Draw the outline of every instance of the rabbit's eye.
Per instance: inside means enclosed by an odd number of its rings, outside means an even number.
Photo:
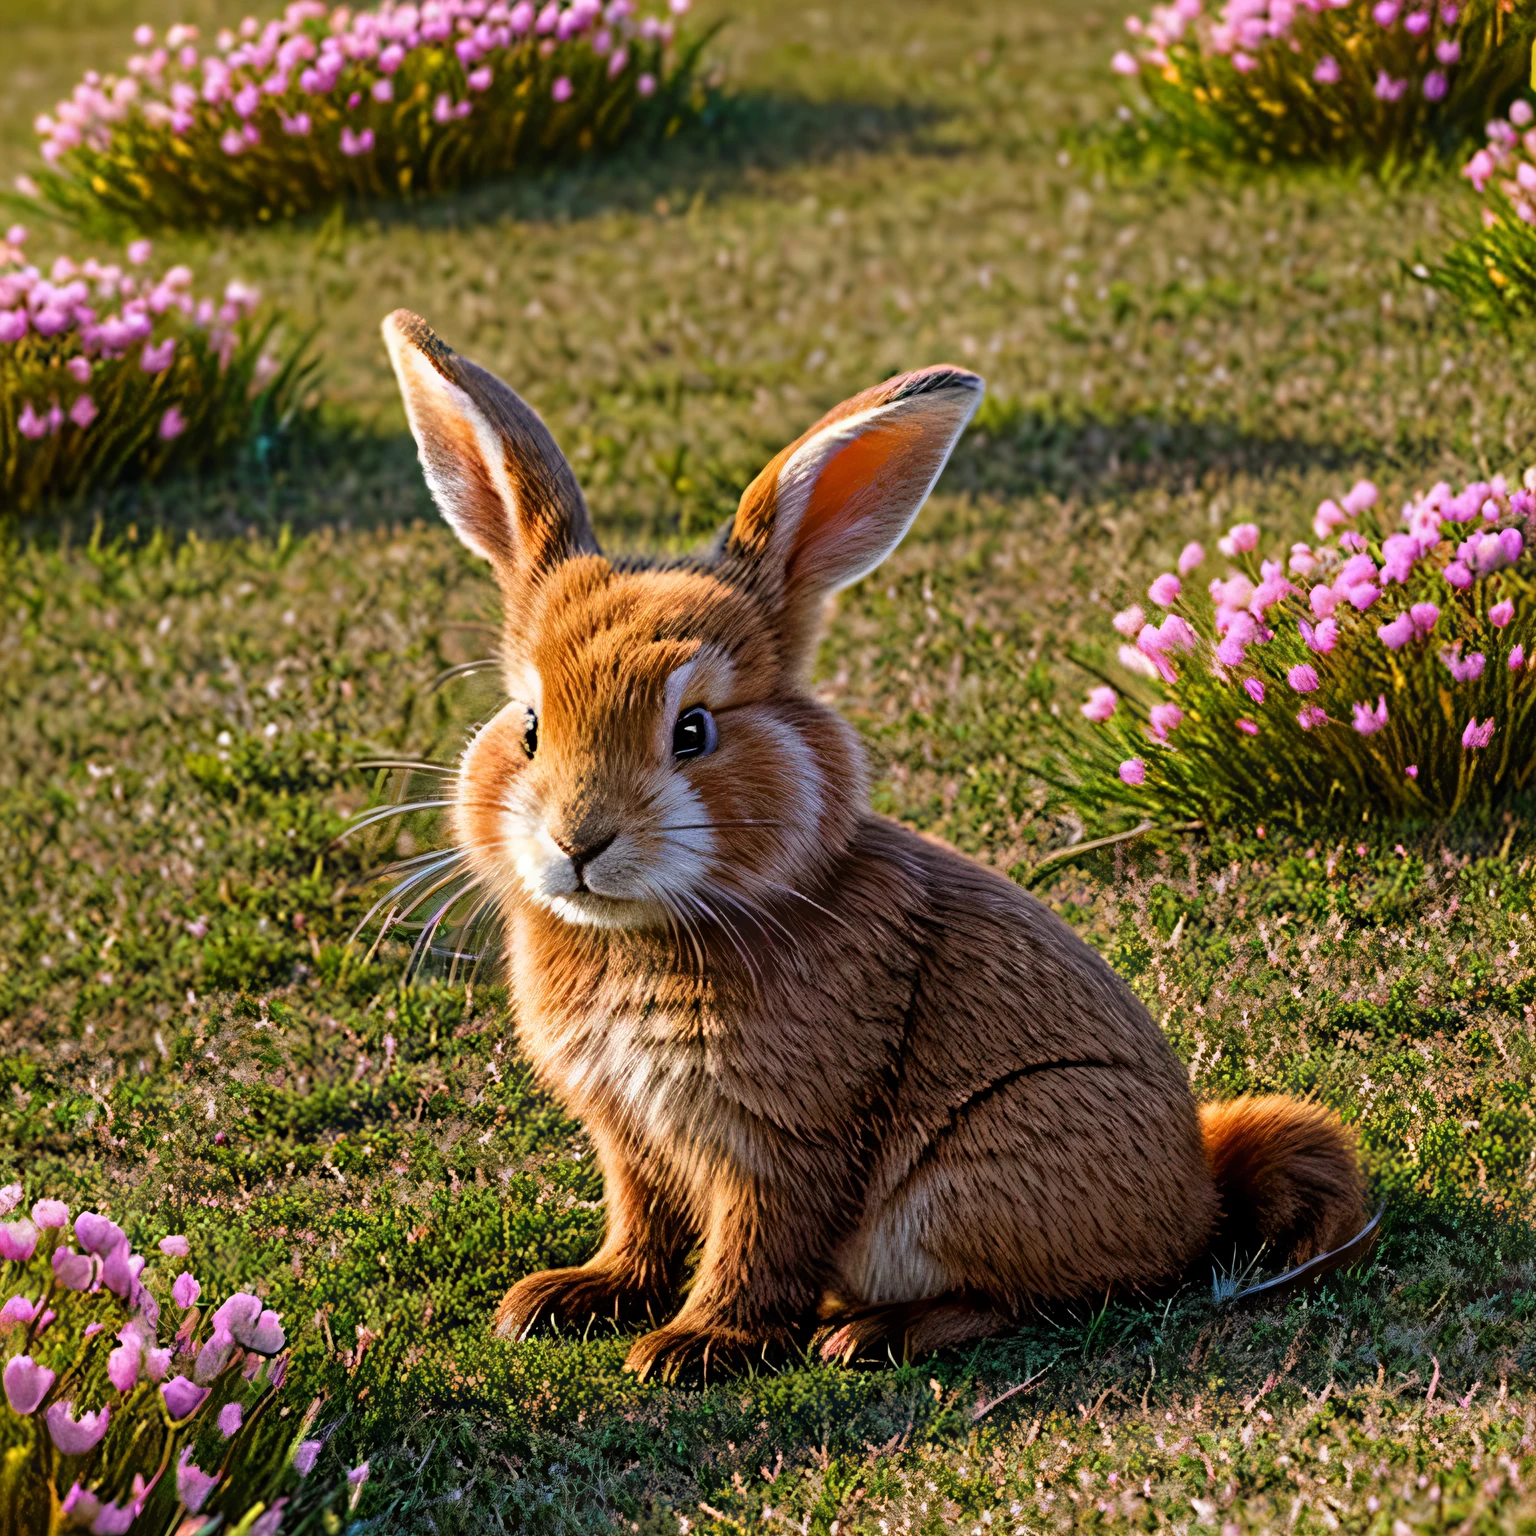
[[[522,747],[526,756],[531,759],[536,755],[538,744],[538,718],[531,709],[526,712],[525,726],[522,738]]]
[[[674,727],[673,740],[674,757],[680,760],[692,759],[713,753],[718,744],[718,733],[714,718],[706,708],[696,706],[681,714]]]

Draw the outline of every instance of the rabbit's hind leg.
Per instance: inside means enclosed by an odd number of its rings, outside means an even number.
[[[869,1307],[833,1319],[830,1328],[817,1343],[822,1360],[847,1364],[857,1359],[888,1356],[904,1362],[939,1349],[997,1333],[1012,1326],[1011,1320],[982,1300],[955,1292],[911,1302],[899,1302]]]

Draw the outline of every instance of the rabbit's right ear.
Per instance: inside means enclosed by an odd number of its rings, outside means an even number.
[[[501,380],[447,348],[420,317],[402,308],[389,315],[381,326],[429,489],[438,507],[465,545],[490,562],[501,585],[509,591],[573,555],[599,553],[584,498],[569,465],[540,417]]]

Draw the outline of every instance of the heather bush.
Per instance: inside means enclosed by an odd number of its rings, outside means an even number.
[[[564,8],[554,0],[537,9],[531,0],[434,0],[328,13],[316,0],[293,0],[280,19],[219,32],[212,49],[199,50],[196,26],[174,25],[162,36],[141,25],[123,75],[88,73],[69,99],[36,120],[45,166],[22,187],[83,225],[123,220],[137,228],[238,223],[292,216],[347,200],[398,198],[444,191],[482,178],[613,145],[646,122],[666,132],[689,107],[698,42],[676,47],[673,19],[636,15],[633,0],[579,0]],[[670,0],[673,13],[686,12],[689,0]]]
[[[1536,12],[1491,0],[1234,0],[1208,10],[1201,0],[1175,0],[1125,22],[1135,43],[1114,56],[1112,68],[1142,89],[1136,109],[1122,108],[1125,136],[1147,148],[1208,161],[1311,162],[1389,167],[1448,153],[1480,128],[1489,108],[1522,80],[1536,23]]]
[[[278,1536],[292,1505],[302,1504],[304,1519],[287,1521],[290,1533],[339,1502],[355,1505],[367,1476],[366,1462],[342,1478],[317,1477],[305,1496],[298,1493],[326,1449],[324,1439],[312,1434],[320,1403],[297,1417],[282,1397],[288,1369],[283,1320],[251,1293],[239,1291],[214,1310],[200,1305],[202,1287],[186,1264],[191,1244],[180,1234],[163,1237],[151,1270],[118,1225],[98,1212],[81,1212],[71,1228],[66,1204],[44,1197],[24,1217],[0,1223],[0,1255],[8,1298],[0,1308],[0,1346],[5,1410],[0,1412],[0,1534],[22,1536],[78,1530],[109,1536],[125,1533],[209,1533],[222,1525],[244,1536]],[[23,1194],[15,1183],[0,1191],[0,1215],[11,1215]]]
[[[1524,98],[1512,102],[1506,116],[1493,118],[1486,124],[1486,141],[1463,167],[1463,175],[1484,198],[1479,227],[1466,231],[1432,269],[1418,271],[1435,286],[1453,295],[1482,317],[1505,321],[1536,312],[1536,109]]]
[[[27,230],[14,225],[0,244],[0,513],[24,514],[128,478],[154,479],[170,470],[209,467],[292,417],[311,369],[297,343],[273,351],[279,317],[259,314],[257,291],[238,280],[227,283],[221,300],[195,296],[191,269],[178,265],[156,276],[141,272],[152,256],[149,240],[136,241],[128,247],[128,267],[58,256],[45,275],[22,254]]]
[[[1536,494],[1499,476],[1454,491],[1444,481],[1403,505],[1396,529],[1382,513],[1376,487],[1366,480],[1316,509],[1313,544],[1297,543],[1265,559],[1255,523],[1239,524],[1219,541],[1229,567],[1202,592],[1193,579],[1208,557],[1195,542],[1147,590],[1157,623],[1137,604],[1116,615],[1120,668],[1136,680],[1126,689],[1106,675],[1080,709],[1100,729],[1067,750],[1075,766],[1074,793],[1095,805],[1114,800],[1162,820],[1199,819],[1209,826],[1254,818],[1290,821],[1296,828],[1364,821],[1443,823],[1463,812],[1488,813],[1522,793],[1536,767],[1536,716],[1527,654],[1536,639],[1536,583],[1528,538]]]

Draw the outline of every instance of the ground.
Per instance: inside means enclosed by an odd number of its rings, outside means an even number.
[[[1218,183],[1099,167],[1084,132],[1113,112],[1117,14],[1052,0],[904,0],[839,10],[742,0],[713,47],[729,92],[692,139],[399,212],[159,245],[208,274],[242,273],[322,330],[328,406],[322,430],[212,481],[119,496],[21,534],[0,586],[0,1177],[109,1209],[141,1234],[189,1230],[207,1288],[259,1278],[295,1327],[302,1380],[323,1387],[346,1454],[374,1456],[365,1513],[383,1530],[1036,1530],[1076,1522],[1289,1529],[1510,1528],[1536,1521],[1536,1242],[1532,1239],[1536,845],[1523,817],[1444,834],[1275,826],[1165,835],[1033,871],[1044,852],[1116,825],[1067,808],[1048,783],[1051,737],[1082,696],[1069,655],[1189,539],[1244,516],[1300,537],[1318,499],[1369,473],[1388,493],[1536,459],[1526,343],[1468,327],[1417,285],[1410,266],[1476,210],[1452,172],[1385,189],[1362,176],[1235,177]],[[987,375],[991,402],[902,549],[839,605],[818,682],[866,735],[881,808],[1015,875],[1100,946],[1155,1011],[1205,1097],[1254,1088],[1314,1092],[1359,1126],[1386,1222],[1370,1266],[1267,1309],[1218,1308],[1204,1276],[1166,1305],[1110,1304],[917,1365],[854,1372],[803,1364],[704,1390],[634,1385],[610,1331],[510,1347],[488,1339],[489,1311],[512,1279],[590,1252],[600,1228],[600,1188],[580,1129],[528,1084],[494,972],[400,989],[401,956],[347,945],[373,870],[395,849],[430,846],[432,820],[335,844],[346,814],[390,787],[348,765],[380,750],[447,759],[497,696],[487,675],[431,686],[442,669],[489,653],[496,600],[488,576],[437,521],[422,489],[376,327],[403,303],[543,410],[581,475],[608,544],[683,544],[712,531],[760,464],[827,406],[896,369],[953,359]],[[230,19],[228,6],[0,1],[14,90],[0,107],[0,175],[23,166],[31,120],[86,67],[120,60],[132,22]]]

